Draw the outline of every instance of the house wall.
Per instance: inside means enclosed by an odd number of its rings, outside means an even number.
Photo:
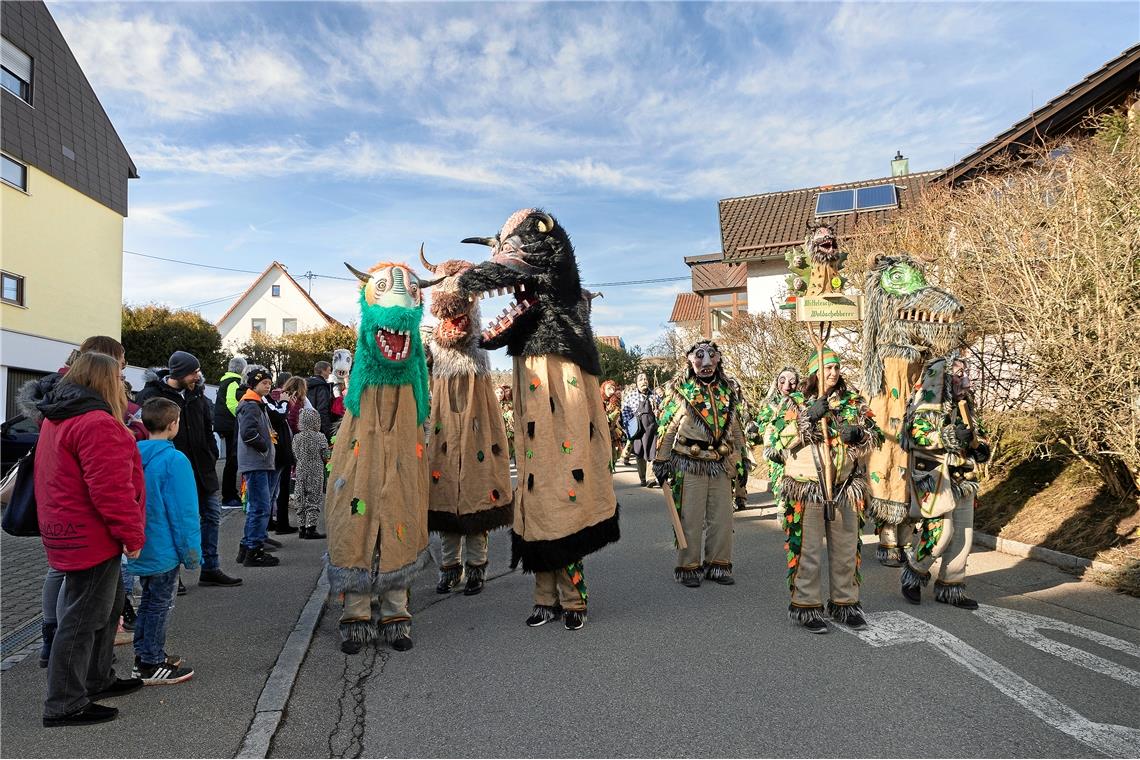
[[[283,334],[283,319],[297,319],[297,332],[325,328],[328,322],[311,304],[286,274],[275,268],[258,282],[233,313],[218,325],[224,348],[235,349],[251,337],[253,319],[264,319],[268,336],[279,336]],[[273,285],[279,285],[281,295],[275,298],[271,295]]]
[[[748,263],[747,295],[748,301],[748,313],[755,314],[770,311],[778,308],[783,299],[781,292],[788,272],[786,263],[783,259],[766,261],[754,261]]]

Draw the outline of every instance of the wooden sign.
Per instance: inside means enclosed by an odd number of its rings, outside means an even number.
[[[839,293],[806,295],[795,298],[796,320],[807,322],[829,322],[860,321],[864,319],[864,297],[860,295],[850,295]]]

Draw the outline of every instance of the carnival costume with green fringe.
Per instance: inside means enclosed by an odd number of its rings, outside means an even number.
[[[821,478],[823,433],[819,422],[811,423],[806,412],[815,400],[817,356],[808,362],[804,386],[811,396],[799,391],[791,393],[774,415],[765,435],[765,455],[773,462],[785,466],[779,494],[786,540],[787,582],[792,595],[789,613],[794,621],[803,624],[813,620],[825,620],[820,576],[826,535],[830,594],[826,612],[839,623],[861,614],[859,589],[862,579],[860,570],[861,532],[866,495],[865,457],[882,441],[882,434],[861,395],[840,380],[828,395],[827,432],[834,476],[832,505],[827,505]],[[853,444],[844,443],[839,433],[846,427],[857,428],[861,434]],[[838,363],[838,358],[826,348],[825,363]],[[827,506],[835,508],[831,519],[827,519]]]
[[[427,365],[419,331],[422,314],[422,281],[404,264],[380,264],[367,274],[354,271],[363,281],[359,299],[361,317],[351,381],[345,401],[346,411],[335,443],[326,495],[328,538],[328,574],[331,592],[345,595],[340,630],[344,642],[368,642],[382,634],[389,642],[410,635],[410,617],[407,607],[408,588],[415,574],[428,563],[428,470],[423,441],[423,425],[429,410]]]

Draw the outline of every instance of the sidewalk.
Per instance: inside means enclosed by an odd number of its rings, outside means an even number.
[[[184,657],[196,670],[193,680],[179,685],[147,687],[123,698],[106,701],[122,710],[118,721],[90,727],[43,729],[41,722],[46,670],[40,668],[34,655],[11,667],[1,675],[0,742],[3,757],[231,757],[236,754],[247,731],[265,682],[319,577],[326,545],[324,541],[300,541],[295,534],[278,538],[285,545],[276,552],[282,564],[273,568],[238,568],[234,562],[244,523],[240,509],[224,511],[220,542],[223,571],[244,578],[244,585],[234,588],[198,588],[196,571],[182,573],[190,593],[176,599],[168,636],[168,652]],[[38,615],[43,566],[35,563],[36,548],[42,564],[42,549],[36,540],[3,537],[0,572],[5,634],[25,621],[24,614]],[[116,674],[128,676],[134,653],[129,644],[116,648]]]

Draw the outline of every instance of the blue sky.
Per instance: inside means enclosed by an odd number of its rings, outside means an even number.
[[[432,259],[481,256],[486,251],[457,243],[465,236],[493,234],[514,209],[539,204],[557,216],[573,237],[585,283],[685,276],[683,256],[720,250],[716,201],[725,197],[883,176],[900,148],[915,172],[949,166],[1140,39],[1138,3],[642,3],[502,4],[466,3],[48,3],[51,10],[137,165],[142,179],[131,180],[125,249],[223,267],[260,270],[276,258],[296,276],[308,271],[341,277],[345,259],[361,266],[394,257],[413,261],[421,240]],[[215,320],[253,276],[125,256],[124,298],[133,303],[155,301],[178,307],[221,299],[200,309]],[[606,299],[595,302],[594,329],[647,347],[661,332],[676,294],[689,288],[682,282],[605,288]],[[333,315],[349,321],[356,311],[351,282],[316,278],[312,295]]]

